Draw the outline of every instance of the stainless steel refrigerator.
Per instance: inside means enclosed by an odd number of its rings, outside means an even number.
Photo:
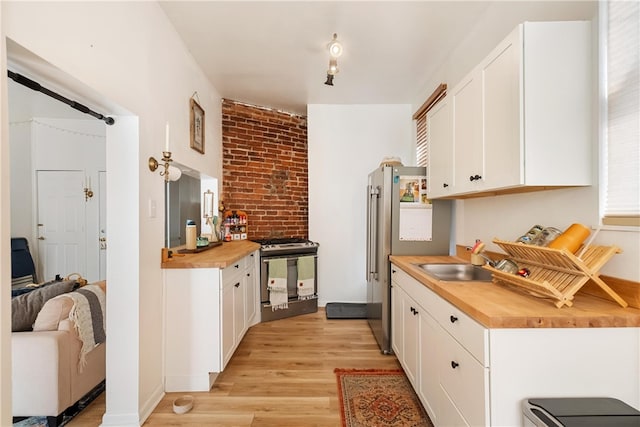
[[[367,288],[367,319],[382,352],[391,354],[391,283],[389,255],[449,255],[452,217],[451,200],[428,200],[426,191],[427,187],[426,167],[380,166],[368,175],[367,198],[367,235],[366,266]]]

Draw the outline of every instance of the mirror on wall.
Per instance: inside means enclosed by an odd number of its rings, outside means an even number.
[[[202,175],[198,172],[179,164],[173,164],[182,171],[181,177],[176,181],[165,182],[165,245],[170,248],[186,244],[185,226],[188,219],[196,222],[197,236],[211,232],[209,226],[204,223],[206,213],[203,209],[203,203],[207,204],[207,212],[211,212],[213,206],[217,206],[217,179]]]

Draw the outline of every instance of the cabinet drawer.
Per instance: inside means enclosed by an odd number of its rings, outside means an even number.
[[[488,425],[488,369],[484,367],[454,339],[441,329],[440,348],[438,354],[438,361],[441,386],[469,425],[475,426]]]
[[[488,330],[457,308],[443,299],[438,297],[434,308],[432,314],[441,326],[465,348],[484,366],[489,367],[488,346]]]
[[[448,426],[465,427],[470,426],[462,416],[451,399],[443,388],[439,386],[439,392],[440,394],[439,399],[440,405],[437,419],[436,420],[436,425],[450,427]]]
[[[392,264],[392,281],[398,285],[426,311],[432,313],[437,303],[437,300],[441,298],[428,288],[399,268]]]
[[[243,258],[231,264],[222,270],[222,286],[223,288],[229,285],[232,285],[238,282],[242,277],[245,271],[248,256]]]

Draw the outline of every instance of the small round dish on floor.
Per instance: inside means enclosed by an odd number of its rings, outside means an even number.
[[[174,400],[173,403],[173,409],[174,413],[179,414],[183,414],[190,411],[193,407],[194,397],[189,395],[185,395]]]

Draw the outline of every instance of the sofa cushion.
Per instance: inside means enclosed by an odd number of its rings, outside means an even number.
[[[73,306],[73,300],[70,298],[66,298],[63,293],[60,298],[52,298],[45,302],[42,308],[38,314],[33,325],[33,331],[49,331],[58,330],[58,328],[60,321],[68,318],[70,310]]]
[[[58,330],[61,321],[68,318],[70,310],[73,306],[73,300],[70,298],[64,298],[52,298],[45,302],[42,308],[38,314],[33,326],[33,331],[47,331]],[[92,284],[98,285],[106,294],[106,281],[99,281]]]
[[[28,293],[16,297],[11,300],[12,304],[12,332],[31,331],[38,314],[45,303],[50,299],[58,295],[72,291],[76,285],[75,281],[61,281],[34,290]]]

